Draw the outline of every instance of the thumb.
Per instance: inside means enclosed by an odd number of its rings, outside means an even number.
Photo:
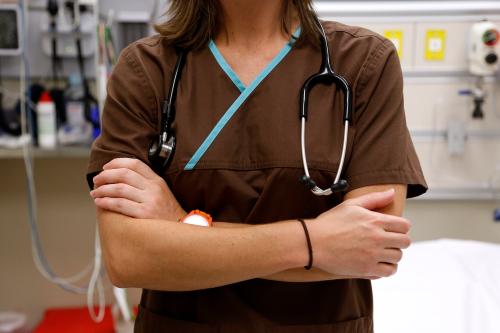
[[[393,202],[395,193],[395,189],[391,189],[383,192],[375,192],[364,195],[347,201],[348,205],[354,205],[362,207],[369,210],[375,210],[383,208],[387,206]]]

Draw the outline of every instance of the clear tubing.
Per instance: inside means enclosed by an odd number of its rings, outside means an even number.
[[[28,219],[31,231],[32,251],[34,262],[36,267],[43,277],[67,291],[78,294],[87,294],[89,313],[94,321],[103,321],[105,309],[104,291],[101,274],[101,251],[97,233],[96,235],[95,252],[92,276],[88,287],[73,286],[72,282],[79,280],[89,273],[91,265],[87,267],[81,272],[70,278],[60,278],[53,272],[43,252],[37,224],[37,212],[36,193],[33,169],[33,157],[32,144],[31,140],[27,140],[23,145],[23,157],[26,171],[29,215]],[[27,50],[27,39],[24,35],[23,39],[24,43],[20,67],[20,90],[21,124],[23,137],[29,137],[29,133],[27,129],[31,127],[32,123],[31,114],[27,109],[27,100],[31,101],[27,87],[27,83],[29,76],[29,70],[28,61],[26,56]],[[28,28],[27,12],[28,0],[20,0],[19,4],[21,11],[21,22],[23,29],[25,35]],[[99,314],[95,315],[93,307],[93,294],[96,285],[99,302]]]

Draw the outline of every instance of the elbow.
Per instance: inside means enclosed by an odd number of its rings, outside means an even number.
[[[130,249],[126,245],[126,233],[123,229],[124,224],[123,221],[116,220],[114,215],[102,211],[98,212],[98,219],[101,242],[102,254],[105,268],[110,282],[115,286],[121,288],[128,288],[133,287],[134,266],[129,264],[136,259],[130,257],[134,255],[134,251]]]
[[[130,259],[127,260],[126,256],[127,256],[118,244],[116,244],[117,240],[111,240],[107,239],[103,244],[103,248],[102,250],[105,268],[109,279],[112,284],[113,285],[120,288],[130,288],[134,286],[132,286],[133,266],[127,266],[126,262],[130,262]]]
[[[105,260],[106,271],[109,279],[112,285],[119,288],[133,288],[130,276],[123,268],[119,263],[114,262],[110,260]]]

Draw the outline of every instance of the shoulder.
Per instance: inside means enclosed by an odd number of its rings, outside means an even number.
[[[360,57],[366,56],[375,50],[380,49],[388,49],[393,50],[394,46],[391,41],[377,33],[368,29],[362,27],[344,24],[339,22],[331,21],[325,21],[323,25],[329,41],[330,46],[333,47],[336,53],[349,53],[344,55],[348,55]]]
[[[122,50],[121,57],[123,57],[130,62],[139,62],[146,67],[155,65],[163,67],[166,66],[168,67],[175,63],[176,53],[175,48],[168,44],[164,37],[158,34],[140,39],[130,44]]]
[[[159,105],[164,98],[166,91],[166,83],[165,78],[170,77],[177,59],[177,55],[175,49],[166,42],[164,38],[158,35],[152,36],[140,39],[130,44],[121,51],[118,61],[114,68],[108,83],[108,88],[112,89],[118,87],[127,91],[148,97],[152,105]],[[132,82],[136,83],[133,86]]]
[[[323,25],[328,38],[332,61],[334,65],[334,69],[340,73],[350,78],[351,81],[355,81],[364,75],[368,75],[378,67],[383,67],[388,60],[393,58],[399,68],[399,63],[397,57],[397,52],[392,42],[386,38],[375,32],[362,27],[354,26],[332,21],[324,21]]]
[[[368,93],[367,88],[368,82],[372,82],[375,85],[383,76],[392,80],[401,81],[402,74],[399,58],[394,44],[388,39],[375,32],[365,28],[343,24],[338,22],[327,21],[323,23],[329,42],[329,45],[333,66],[336,71],[347,78],[353,87],[357,97],[362,93]]]
[[[363,40],[367,40],[371,41],[375,43],[384,43],[387,39],[379,34],[375,32],[365,28],[359,26],[349,25],[342,23],[334,21],[323,21],[323,26],[329,38],[332,39],[335,37],[342,37],[353,40],[359,41]]]

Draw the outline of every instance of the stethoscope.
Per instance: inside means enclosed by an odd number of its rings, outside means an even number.
[[[317,19],[317,24],[321,34],[322,62],[319,72],[308,78],[301,89],[300,98],[300,112],[299,116],[301,123],[301,152],[304,171],[305,175],[300,180],[311,192],[318,196],[328,196],[334,193],[343,192],[348,189],[348,185],[347,181],[341,178],[345,163],[347,148],[349,129],[352,113],[352,92],[348,81],[343,77],[335,73],[331,64],[327,37],[323,27]],[[343,115],[344,127],[343,141],[342,146],[341,155],[335,179],[330,188],[325,189],[321,189],[311,177],[307,161],[306,146],[306,125],[308,114],[309,95],[313,88],[319,84],[331,84],[333,83],[342,90],[344,97],[344,111]],[[175,133],[172,127],[176,112],[175,107],[175,101],[177,93],[177,89],[180,79],[186,56],[186,51],[180,51],[174,70],[168,94],[163,104],[161,114],[161,125],[159,137],[151,143],[148,153],[149,161],[156,172],[160,174],[167,168],[172,159],[175,152],[176,142]]]

